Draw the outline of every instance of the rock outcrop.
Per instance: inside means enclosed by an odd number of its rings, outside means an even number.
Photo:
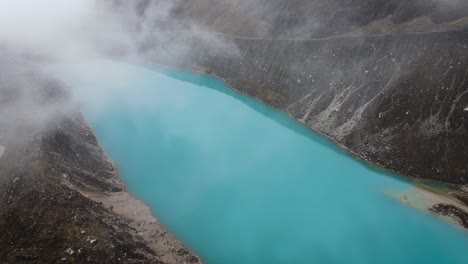
[[[442,204],[437,204],[430,208],[430,211],[436,214],[446,216],[451,218],[458,222],[463,227],[468,229],[468,213],[452,205]]]

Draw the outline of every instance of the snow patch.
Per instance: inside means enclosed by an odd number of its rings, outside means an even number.
[[[468,107],[464,108],[464,111],[467,112],[468,112]]]

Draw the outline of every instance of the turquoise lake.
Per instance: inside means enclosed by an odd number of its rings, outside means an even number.
[[[102,146],[118,166],[129,190],[149,205],[163,224],[208,264],[306,263],[468,263],[468,233],[438,218],[406,206],[384,193],[411,188],[410,184],[383,171],[370,167],[346,153],[327,140],[290,118],[284,113],[270,108],[252,99],[234,92],[221,81],[204,75],[184,71],[129,64],[114,61],[98,60],[69,66],[63,65],[54,67],[54,73],[71,87],[81,101],[84,114],[96,132]]]

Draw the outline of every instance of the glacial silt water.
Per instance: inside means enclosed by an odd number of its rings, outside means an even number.
[[[405,206],[384,193],[388,191],[411,188],[410,184],[364,164],[341,150],[332,143],[290,118],[284,113],[270,108],[252,99],[234,92],[221,81],[210,77],[185,71],[146,67],[111,61],[95,61],[73,65],[54,66],[54,72],[70,86],[81,101],[85,116],[95,130],[102,146],[117,164],[129,190],[149,205],[157,217],[179,238],[206,262],[215,264],[304,263],[468,263],[468,233],[438,218]]]

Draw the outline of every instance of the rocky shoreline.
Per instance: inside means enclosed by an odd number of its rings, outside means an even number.
[[[94,134],[76,107],[67,107],[74,104],[66,89],[58,83],[40,74],[33,66],[10,54],[0,53],[0,62],[11,62],[0,71],[0,145],[6,147],[0,158],[0,256],[2,263],[195,263],[201,263],[201,260],[165,229],[153,215],[148,207],[126,191],[115,166],[107,157],[99,145]],[[25,81],[31,78],[31,74],[35,75],[34,80],[25,85]]]
[[[430,211],[436,214],[449,217],[453,219],[459,224],[465,228],[468,229],[468,214],[464,211],[455,206],[448,204],[434,204],[430,209]]]
[[[431,187],[432,182],[422,182],[414,181],[411,188],[404,190],[391,190],[384,193],[407,206],[423,212],[428,213],[447,221],[451,224],[457,225],[467,232],[468,228],[463,222],[468,218],[468,204],[459,197],[465,197],[468,195],[460,190],[456,190],[453,188],[441,185],[437,188]]]
[[[108,174],[106,179],[102,179],[99,171],[94,171],[76,164],[83,161],[77,156],[76,163],[62,159],[58,156],[50,157],[51,152],[48,139],[38,136],[31,141],[37,148],[25,147],[17,154],[35,153],[34,157],[26,160],[21,167],[11,167],[11,161],[21,159],[12,153],[14,148],[9,148],[0,161],[0,172],[2,181],[0,187],[3,194],[0,204],[0,246],[0,258],[7,263],[82,263],[201,263],[198,257],[190,252],[155,219],[149,208],[126,191],[113,166],[104,159],[104,155],[94,140],[85,143],[73,142],[80,145],[85,144],[85,149],[96,151],[95,153],[68,153],[74,155],[78,154],[84,159],[95,157],[84,162],[91,162],[93,168],[103,168]],[[53,140],[53,145],[67,148],[71,146],[66,141],[77,135],[61,135],[58,141]],[[59,132],[55,130],[51,136],[56,137]],[[76,122],[83,122],[82,118],[76,118]],[[85,123],[78,125],[85,128]]]

